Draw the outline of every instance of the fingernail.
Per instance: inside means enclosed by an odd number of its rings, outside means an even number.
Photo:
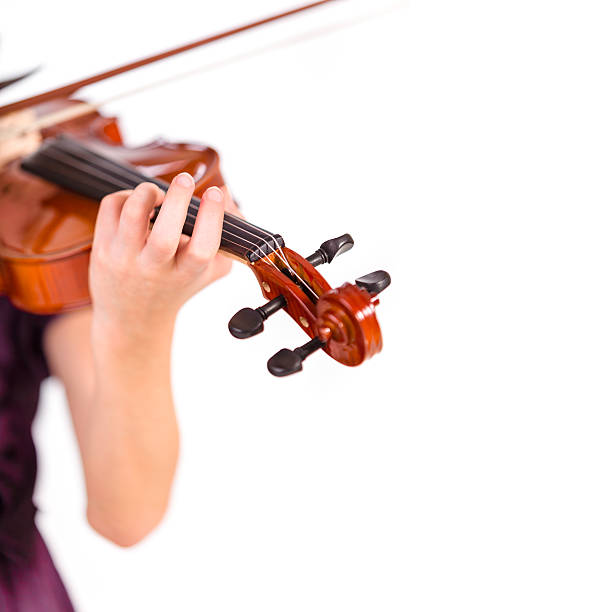
[[[223,202],[223,193],[219,187],[214,186],[209,188],[205,193],[206,199],[216,202]]]
[[[193,179],[189,173],[183,172],[177,176],[175,180],[176,180],[177,184],[183,187],[192,187],[194,183]]]

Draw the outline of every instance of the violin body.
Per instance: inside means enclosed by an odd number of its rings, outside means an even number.
[[[8,294],[12,302],[21,309],[38,314],[53,314],[81,307],[89,303],[88,267],[98,203],[21,170],[18,159],[0,170],[0,293]],[[42,139],[68,134],[117,160],[133,165],[150,177],[170,181],[176,174],[185,171],[193,175],[196,185],[195,194],[199,196],[211,185],[223,186],[224,182],[220,172],[218,154],[208,146],[168,142],[160,139],[138,148],[125,147],[117,118],[103,116],[97,112],[41,130]],[[72,98],[42,103],[33,109],[38,116],[80,103]]]

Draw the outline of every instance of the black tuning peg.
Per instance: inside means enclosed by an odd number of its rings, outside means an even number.
[[[237,312],[231,319],[228,324],[229,331],[236,338],[242,339],[251,337],[263,331],[264,327],[263,322],[270,316],[286,306],[286,299],[281,295],[261,306],[255,309],[249,308],[244,308]]]
[[[315,267],[324,263],[329,263],[337,256],[351,249],[354,244],[353,238],[348,234],[343,235],[329,240],[321,244],[321,245],[317,251],[305,259]]]
[[[391,281],[391,276],[385,271],[379,270],[358,278],[355,282],[356,285],[368,291],[372,296],[380,293],[390,285]]]
[[[267,361],[267,365],[269,372],[275,376],[280,377],[286,376],[302,370],[302,362],[311,354],[326,345],[317,336],[304,345],[293,350],[286,349],[282,349]]]

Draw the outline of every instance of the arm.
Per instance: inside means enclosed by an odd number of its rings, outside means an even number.
[[[152,184],[142,184],[133,191],[114,194],[102,200],[96,225],[90,267],[90,289],[93,307],[59,317],[48,326],[45,337],[45,352],[52,372],[64,382],[82,459],[88,498],[87,518],[99,533],[120,545],[129,546],[139,541],[158,524],[165,512],[178,458],[179,438],[170,385],[170,352],[175,318],[182,304],[197,291],[229,271],[230,261],[218,253],[224,207],[236,211],[226,190],[209,188],[202,201],[192,237],[182,236],[181,232],[194,183],[189,175],[181,174],[174,180],[165,198],[160,190]],[[153,228],[149,231],[149,220],[153,207],[164,203]]]

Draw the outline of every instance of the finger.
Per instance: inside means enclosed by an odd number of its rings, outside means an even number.
[[[120,218],[121,211],[124,203],[132,192],[131,190],[124,190],[107,195],[101,200],[97,216],[94,232],[94,243],[101,244],[105,244],[110,242],[115,237]]]
[[[122,208],[119,222],[118,235],[124,247],[132,251],[140,251],[145,243],[149,226],[151,214],[155,206],[161,204],[164,195],[162,190],[153,183],[140,183],[125,201]]]
[[[181,173],[172,181],[161,206],[160,212],[147,239],[143,252],[154,261],[159,262],[168,261],[174,257],[177,251],[191,198],[193,194],[194,186],[193,178],[187,173]]]
[[[215,256],[219,248],[223,222],[224,208],[226,201],[226,196],[220,188],[211,186],[204,194],[201,200],[191,239],[181,250],[178,255],[178,264],[199,270],[205,269]]]

